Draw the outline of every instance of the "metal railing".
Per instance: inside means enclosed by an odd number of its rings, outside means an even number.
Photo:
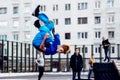
[[[2,40],[1,42],[0,40],[0,72],[36,72],[38,69],[36,64],[34,63],[36,58],[37,58],[37,52],[31,44],[24,43],[11,41],[6,41]],[[104,52],[101,45],[99,44],[97,45],[71,45],[71,49],[70,53],[65,55],[60,53],[56,53],[55,55],[44,55],[45,61],[45,71],[69,71],[71,70],[69,62],[70,62],[70,58],[73,53],[74,53],[74,49],[77,47],[80,47],[80,54],[82,55],[84,63],[83,71],[85,71],[89,69],[88,64],[88,60],[91,54],[95,54],[94,55],[96,62],[102,62],[102,60],[104,56]],[[113,46],[112,44],[109,50],[109,57],[112,59],[110,60],[115,60],[120,59],[120,44],[114,44]]]

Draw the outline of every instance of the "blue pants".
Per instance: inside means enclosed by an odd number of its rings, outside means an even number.
[[[49,20],[48,16],[46,14],[42,13],[41,13],[38,15],[38,19],[42,21],[43,23],[44,21],[44,23],[51,32],[54,28],[54,22],[50,21]]]
[[[108,54],[108,50],[110,49],[106,48],[104,49],[105,55],[105,59],[103,60],[109,59]]]
[[[90,80],[92,72],[93,69],[89,69],[88,76],[88,80]]]
[[[72,80],[76,80],[75,77],[76,79],[76,75],[77,73],[78,80],[81,80],[80,75],[81,77],[81,71],[73,71],[73,75]]]

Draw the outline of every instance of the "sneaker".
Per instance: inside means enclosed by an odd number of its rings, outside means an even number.
[[[36,18],[39,14],[39,9],[40,5],[38,5],[35,10],[32,14],[32,16],[36,16]]]
[[[37,28],[40,28],[41,24],[40,26],[39,20],[37,20],[34,22],[34,26]]]
[[[108,62],[110,62],[110,58],[108,58]]]
[[[106,60],[107,59],[102,60],[105,62]]]

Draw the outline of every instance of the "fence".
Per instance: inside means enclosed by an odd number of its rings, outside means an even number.
[[[34,62],[37,57],[37,53],[36,48],[35,50],[31,44],[23,43],[19,42],[7,41],[2,40],[1,42],[0,40],[0,71],[3,72],[36,72],[37,70],[37,66]],[[99,44],[97,45],[71,45],[71,49],[70,53],[66,55],[59,53],[58,53],[54,55],[44,55],[45,61],[45,71],[69,71],[71,70],[70,67],[69,63],[71,55],[74,53],[74,49],[77,47],[80,47],[80,53],[83,57],[84,64],[83,71],[89,70],[88,69],[88,59],[93,52],[95,57],[96,62],[102,62],[103,56],[104,58],[104,53],[101,45]],[[112,44],[109,50],[109,55],[112,60],[115,60],[120,59],[120,44],[114,44],[113,46]]]

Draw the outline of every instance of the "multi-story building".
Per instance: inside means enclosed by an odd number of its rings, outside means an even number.
[[[67,43],[71,45],[76,45],[80,46],[82,45],[86,45],[85,49],[86,55],[91,53],[92,52],[88,50],[92,48],[90,48],[90,45],[94,45],[94,53],[98,53],[99,51],[99,44],[100,46],[102,39],[101,41],[102,36],[104,36],[108,38],[111,44],[120,44],[120,36],[119,38],[120,30],[120,1],[118,0],[64,0],[24,0],[10,0],[4,1],[6,0],[0,0],[0,39],[12,41],[18,41],[20,42],[31,43],[32,40],[37,31],[37,29],[33,26],[34,20],[38,19],[32,16],[31,17],[32,11],[33,12],[37,5],[40,5],[40,12],[42,12],[46,13],[49,17],[49,18],[55,22],[55,26],[56,32],[58,32],[60,34],[61,38],[61,43]],[[116,57],[117,52],[116,54],[117,49],[116,45],[111,45],[112,51],[110,52],[115,54],[111,54]],[[98,54],[94,55],[97,56]],[[82,52],[82,47],[81,50]]]

